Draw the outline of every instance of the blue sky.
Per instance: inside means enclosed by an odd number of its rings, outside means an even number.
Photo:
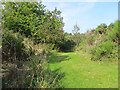
[[[63,19],[64,24],[65,22],[64,31],[67,32],[71,33],[73,29],[73,27],[76,23],[80,28],[80,32],[82,33],[86,32],[86,31],[96,27],[97,26],[102,23],[106,23],[108,25],[118,19],[118,2],[43,2],[43,4],[47,6],[45,7],[50,10],[54,10],[55,7],[62,12],[61,15],[63,18]]]

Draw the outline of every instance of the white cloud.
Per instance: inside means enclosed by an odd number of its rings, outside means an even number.
[[[87,19],[83,17],[79,16],[82,15],[88,14],[86,13],[93,8],[95,4],[95,2],[90,2],[92,3],[80,3],[80,5],[79,6],[74,8],[75,7],[71,7],[69,3],[65,6],[67,7],[63,6],[65,7],[61,8],[62,12],[61,16],[62,15],[64,19],[63,20],[65,23],[64,30],[68,32],[71,32],[73,28],[73,24],[74,26],[77,22],[78,25],[84,25],[86,23]],[[75,2],[74,6],[76,4]],[[82,32],[84,32],[83,29]],[[62,4],[61,5],[62,7]]]
[[[47,3],[44,3],[47,7],[48,8],[51,10],[54,10],[55,6],[56,8],[57,6],[58,10],[62,11],[61,16],[64,18],[63,21],[65,23],[64,30],[67,32],[71,32],[73,28],[73,25],[77,24],[76,23],[81,25],[85,24],[86,18],[80,18],[79,15],[83,15],[93,8],[95,4],[95,2],[85,3],[72,3],[74,4],[70,3],[65,3],[67,2],[63,3],[65,2],[57,3],[59,2],[52,4],[54,3],[49,3],[51,2]],[[74,5],[78,4],[78,6],[77,7]]]
[[[62,12],[61,14],[63,18],[63,21],[65,24],[64,28],[65,32],[72,32],[73,26],[74,25],[77,23],[79,25],[82,33],[86,31],[88,29],[96,27],[97,25],[98,24],[106,20],[104,17],[104,20],[98,19],[96,15],[96,17],[92,16],[92,14],[90,14],[90,13],[96,4],[96,2],[101,1],[99,0],[83,0],[86,2],[73,2],[75,3],[67,2],[44,2],[45,6],[46,5],[49,10],[54,10],[55,7],[57,7],[59,11],[60,10]],[[110,19],[111,21],[108,21],[108,18],[106,22],[110,22],[113,20],[111,19]],[[93,1],[95,2],[92,2]]]

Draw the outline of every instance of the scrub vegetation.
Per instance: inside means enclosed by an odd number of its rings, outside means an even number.
[[[100,24],[97,28],[90,30],[84,33],[80,33],[80,28],[76,23],[73,27],[72,33],[64,32],[63,28],[65,23],[63,21],[64,18],[60,14],[63,13],[56,8],[52,11],[46,9],[42,2],[5,2],[1,4],[3,5],[1,22],[0,26],[2,31],[2,39],[0,39],[0,50],[2,54],[2,64],[1,73],[0,77],[2,77],[2,88],[60,88],[118,88],[118,51],[120,39],[119,29],[120,25],[118,19],[109,25],[107,25],[104,23]]]

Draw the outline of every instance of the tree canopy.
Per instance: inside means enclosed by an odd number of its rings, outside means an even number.
[[[27,37],[29,37],[33,39],[36,43],[55,43],[63,37],[63,25],[64,27],[63,18],[61,16],[61,12],[55,8],[55,10],[51,11],[47,10],[44,5],[40,2],[39,3],[37,2],[7,2],[2,4],[4,4],[4,9],[2,11],[3,14],[2,19],[2,25],[5,31],[8,30],[10,30],[14,32],[18,32],[23,35]]]

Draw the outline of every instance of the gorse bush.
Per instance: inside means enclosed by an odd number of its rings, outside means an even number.
[[[54,72],[48,70],[47,59],[49,58],[47,58],[50,52],[54,47],[57,42],[64,38],[63,35],[63,18],[61,17],[61,13],[60,11],[56,9],[52,11],[47,10],[44,5],[40,2],[38,4],[37,0],[36,2],[7,2],[3,3],[4,7],[2,10],[2,22],[1,20],[2,26],[3,35],[2,44],[2,54],[3,64],[2,68],[4,72],[3,77],[3,88],[19,88],[23,87],[28,88],[28,87],[33,88],[50,88],[55,87],[55,88],[59,87],[58,81],[60,80],[59,75],[60,77],[60,73]]]
[[[107,25],[103,23],[104,24],[100,24],[96,29],[97,33],[101,34],[105,34],[107,30]]]
[[[41,56],[33,56],[30,62],[28,62],[25,64],[29,67],[30,71],[25,75],[27,76],[25,80],[25,82],[26,80],[25,85],[27,85],[27,87],[38,88],[58,88],[62,87],[60,84],[60,82],[61,78],[65,75],[61,73],[57,70],[53,71],[52,71],[48,69],[48,66],[47,61],[45,57],[45,55]]]
[[[113,52],[111,51],[113,51],[115,47],[115,43],[109,40],[110,41],[106,41],[101,43],[97,46],[93,48],[92,48],[91,52],[93,56],[92,55],[92,60],[99,60],[103,57],[107,57],[105,58],[110,57],[111,57],[111,56]]]
[[[24,60],[24,58],[27,58],[27,54],[24,50],[24,47],[25,49],[23,42],[22,44],[23,40],[23,36],[22,36],[18,33],[13,33],[10,31],[3,33],[2,42],[2,58],[4,62],[4,60],[7,61],[11,61],[20,60]]]
[[[12,88],[10,87],[15,88],[58,88],[62,87],[61,84],[60,80],[64,77],[64,74],[59,72],[59,70],[52,71],[48,69],[48,66],[46,58],[46,54],[43,55],[43,54],[38,56],[34,55],[30,56],[30,61],[27,61],[23,63],[25,65],[21,67],[23,68],[16,68],[15,66],[11,67],[10,65],[9,70],[9,74],[5,75],[2,80],[3,82],[2,84],[3,88]]]
[[[48,61],[48,56],[52,47],[52,45],[40,44],[35,44],[29,39],[22,36],[18,33],[14,33],[10,31],[9,33],[4,33],[3,38],[3,44],[2,49],[3,57],[3,64],[5,60],[8,64],[9,65],[5,66],[4,67],[4,63],[2,69],[3,68],[5,71],[5,73],[3,76],[3,82],[2,84],[3,88],[9,87],[16,88],[57,88],[61,87],[60,82],[60,80],[63,76],[60,72],[56,71],[52,71],[48,69],[48,64],[47,59]],[[27,55],[26,57],[24,56]],[[8,68],[8,71],[5,70],[7,70]]]
[[[116,21],[114,24],[114,26],[112,30],[108,32],[108,36],[107,39],[110,39],[114,42],[118,43],[118,39],[120,38],[119,29],[120,28],[119,25],[120,21]]]
[[[105,29],[109,29],[111,30],[107,30],[105,34],[102,35],[100,39],[101,41],[98,43],[97,43],[95,47],[93,47],[91,51],[92,55],[92,60],[101,60],[103,58],[109,58],[107,59],[112,58],[116,60],[117,60],[118,56],[118,42],[119,36],[118,32],[119,34],[118,27],[118,21],[117,21],[113,24],[115,25],[111,24],[107,27],[109,28],[105,27]]]
[[[62,75],[56,71],[52,71],[48,69],[48,63],[47,65],[48,56],[50,52],[51,48],[52,50],[53,45],[48,44],[34,44],[34,42],[30,39],[27,38],[23,36],[18,33],[14,33],[10,31],[8,32],[3,33],[2,50],[2,57],[3,63],[6,63],[3,61],[6,61],[8,63],[10,63],[6,66],[3,65],[4,70],[8,69],[5,74],[8,73],[7,75],[3,75],[3,81],[2,85],[4,89],[6,87],[25,88],[29,88],[27,87],[34,88],[56,88],[61,87],[59,80],[64,76],[60,76]]]

